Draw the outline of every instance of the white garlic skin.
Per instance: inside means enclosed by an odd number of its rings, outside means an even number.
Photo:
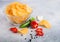
[[[43,16],[36,16],[37,21],[42,21],[43,20]]]

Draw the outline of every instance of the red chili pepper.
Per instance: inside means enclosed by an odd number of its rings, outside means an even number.
[[[30,24],[33,29],[34,29],[38,27],[38,23],[36,21],[32,21]]]
[[[45,34],[42,32],[37,32],[36,36],[43,36]]]
[[[16,27],[12,27],[14,28],[10,28],[10,31],[14,32],[12,33],[17,33],[17,31],[18,31]]]
[[[34,31],[36,31],[36,36],[43,36],[44,35],[43,30],[42,28],[38,28]]]
[[[38,28],[34,31],[39,32],[43,30],[42,28]]]

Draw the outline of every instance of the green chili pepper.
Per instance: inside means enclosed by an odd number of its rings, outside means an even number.
[[[30,21],[28,21],[25,23],[20,25],[20,28],[24,28],[29,26],[30,25]]]
[[[36,19],[33,17],[29,19],[31,20],[29,21],[32,21]]]

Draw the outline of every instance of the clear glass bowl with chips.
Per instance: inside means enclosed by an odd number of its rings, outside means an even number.
[[[18,2],[14,2],[8,5],[7,6],[5,12],[9,20],[13,22],[13,23],[20,24],[27,20],[30,16],[31,12],[32,14],[32,10],[28,5]]]

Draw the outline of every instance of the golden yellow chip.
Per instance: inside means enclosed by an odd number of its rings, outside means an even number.
[[[51,28],[51,24],[46,20],[42,20],[39,24],[41,26],[43,26],[47,28]]]
[[[28,32],[28,28],[22,28],[22,30],[18,30],[19,33],[23,34],[27,34]]]

